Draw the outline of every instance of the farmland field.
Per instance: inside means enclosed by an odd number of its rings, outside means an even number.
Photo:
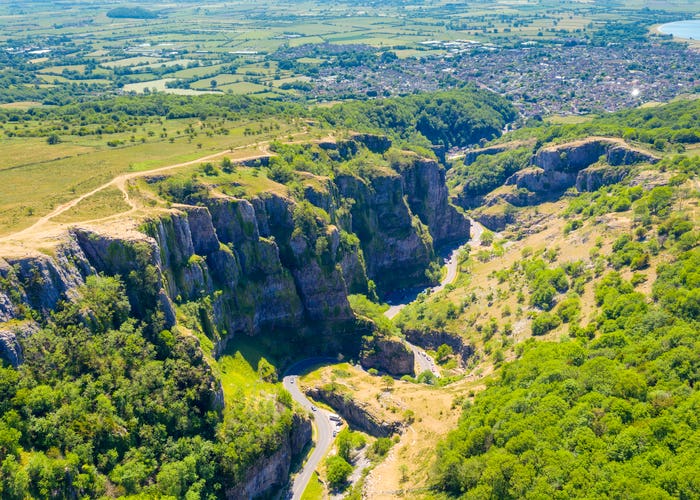
[[[209,81],[215,79],[234,93],[261,93],[262,87],[282,78],[305,76],[309,67],[319,64],[324,58],[300,56],[292,67],[281,69],[275,66],[281,52],[314,44],[364,44],[383,50],[393,49],[400,58],[445,54],[443,47],[423,44],[432,40],[447,42],[466,39],[504,44],[515,44],[524,40],[552,40],[563,37],[578,37],[591,31],[598,24],[625,15],[630,21],[645,19],[639,10],[642,1],[580,3],[574,9],[546,0],[524,3],[514,0],[464,6],[441,0],[426,5],[408,6],[393,2],[380,6],[356,6],[351,3],[328,4],[316,1],[278,3],[268,0],[251,5],[243,2],[201,4],[190,1],[176,3],[156,2],[148,5],[159,15],[156,19],[112,19],[106,16],[113,2],[93,2],[89,8],[82,2],[68,0],[56,12],[43,2],[0,5],[0,44],[6,43],[13,56],[30,59],[38,87],[20,93],[16,87],[0,99],[4,102],[43,101],[35,98],[64,94],[69,86],[78,85],[86,92],[142,91],[146,88],[186,95],[192,94],[189,89],[206,90]],[[692,14],[698,11],[698,4],[689,0],[676,0],[663,4],[666,11]],[[245,84],[227,79],[230,74],[260,73],[259,67],[265,61],[269,69]],[[166,82],[179,89],[165,89]]]

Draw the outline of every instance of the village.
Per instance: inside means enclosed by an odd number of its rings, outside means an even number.
[[[613,111],[646,103],[667,101],[681,94],[696,92],[700,82],[700,52],[689,50],[679,44],[648,42],[624,45],[593,46],[586,44],[538,44],[532,41],[515,48],[503,48],[490,44],[478,44],[470,41],[441,43],[429,40],[430,47],[449,49],[445,55],[403,59],[365,59],[369,63],[350,67],[329,64],[321,67],[314,88],[315,98],[328,99],[355,96],[385,96],[435,90],[439,88],[457,87],[469,82],[510,97],[525,119],[550,115],[579,115]],[[357,46],[352,49],[357,54]]]

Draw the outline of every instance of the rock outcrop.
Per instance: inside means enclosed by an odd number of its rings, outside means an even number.
[[[39,327],[34,321],[24,321],[8,324],[4,327],[0,328],[0,360],[3,360],[11,366],[18,367],[23,361],[23,353],[20,339],[31,335],[37,331]]]
[[[354,428],[359,429],[375,437],[387,437],[402,431],[403,426],[401,422],[397,420],[388,420],[386,421],[374,414],[366,403],[354,401],[349,395],[345,395],[326,388],[312,388],[306,391],[307,396],[313,399],[329,405],[344,419]]]
[[[56,246],[51,256],[38,252],[32,252],[0,258],[0,323],[15,319],[23,319],[25,315],[24,309],[30,308],[45,316],[57,307],[58,301],[75,297],[75,290],[83,284],[86,276],[95,272],[82,250],[73,239],[68,238],[62,243]]]
[[[163,321],[155,321],[153,328],[168,328],[175,324],[175,311],[165,285],[161,255],[168,255],[167,249],[162,252],[155,239],[137,231],[124,232],[120,231],[97,231],[78,228],[71,231],[71,236],[77,243],[91,265],[97,272],[112,276],[119,275],[124,280],[132,314],[136,317],[150,322],[162,315]]]
[[[595,191],[601,187],[608,185],[617,183],[623,180],[629,174],[630,169],[623,165],[615,167],[608,165],[592,165],[579,172],[576,178],[575,185],[576,189],[580,192],[590,192]]]
[[[473,355],[475,351],[473,346],[465,342],[464,338],[441,331],[421,331],[408,329],[404,332],[408,341],[425,349],[437,350],[440,345],[445,344],[451,347],[454,353],[458,355],[462,364],[465,364],[469,358]]]
[[[538,151],[532,161],[532,167],[518,171],[505,181],[507,185],[512,185],[542,194],[556,194],[574,186],[580,189],[596,189],[603,185],[620,181],[628,172],[627,166],[643,162],[654,163],[660,160],[655,156],[642,150],[634,148],[620,139],[592,137],[584,140],[543,148]]]
[[[306,417],[295,414],[291,430],[279,447],[273,454],[258,461],[247,473],[243,481],[235,487],[228,489],[225,493],[227,499],[234,500],[250,499],[264,497],[279,490],[288,482],[293,460],[298,457],[310,441],[312,436],[311,421]]]
[[[376,336],[369,340],[363,342],[362,349],[360,353],[360,362],[363,368],[368,369],[373,368],[387,373],[393,376],[414,375],[414,354],[411,350],[404,342],[397,338],[388,338],[380,336]]]
[[[285,341],[290,348],[316,354],[359,351],[362,336],[373,334],[373,325],[355,317],[348,302],[348,293],[368,293],[371,278],[384,290],[427,283],[425,272],[435,256],[434,245],[465,238],[470,230],[467,219],[448,203],[444,170],[436,161],[417,158],[398,172],[382,167],[367,175],[339,174],[332,178],[314,178],[315,187],[305,189],[305,202],[274,193],[262,193],[247,200],[219,194],[192,200],[178,200],[167,209],[155,209],[148,219],[115,221],[98,226],[74,227],[61,236],[62,241],[47,251],[5,256],[0,262],[0,356],[14,367],[22,362],[21,338],[39,326],[28,319],[47,316],[64,300],[74,299],[88,276],[98,273],[122,277],[133,316],[144,321],[147,335],[176,325],[176,312],[189,311],[219,354],[233,336],[267,333]],[[225,493],[230,498],[250,498],[267,494],[287,482],[291,460],[310,440],[310,421],[297,417],[290,433],[275,451],[253,466],[239,486]],[[413,353],[400,341],[378,338],[366,350],[363,363],[395,375],[413,373]],[[380,437],[400,431],[401,422],[376,419],[366,408],[347,401],[337,408],[352,424]],[[356,137],[341,147],[349,151],[361,144],[380,154],[392,145],[385,137],[367,135]],[[211,407],[218,408],[224,403],[221,391],[215,391]]]
[[[350,208],[351,220],[351,231],[358,236],[363,251],[368,276],[375,281],[378,287],[383,291],[426,283],[425,271],[434,257],[432,242],[428,230],[418,218],[414,218],[405,200],[401,176],[392,172],[383,172],[364,179],[352,175],[344,174],[336,176],[335,182],[342,198],[355,200]]]
[[[407,197],[407,201],[410,208],[428,228],[433,240],[433,244],[436,248],[451,242],[465,240],[469,237],[470,228],[468,219],[453,206],[449,202],[449,194],[446,182],[444,168],[435,161],[416,157],[413,162],[398,169],[402,179],[403,189]]]

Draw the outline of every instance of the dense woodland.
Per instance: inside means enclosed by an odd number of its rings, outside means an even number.
[[[680,99],[674,102],[662,106],[635,108],[618,112],[610,115],[603,115],[582,123],[557,125],[547,124],[538,125],[537,121],[531,121],[530,126],[508,135],[509,139],[537,139],[537,146],[553,142],[557,143],[588,136],[606,136],[619,137],[629,141],[638,141],[661,151],[665,150],[682,152],[685,145],[700,142],[700,102],[696,99]]]
[[[282,392],[265,401],[247,400],[242,393],[234,404],[222,408],[215,379],[196,338],[166,330],[154,331],[151,325],[134,321],[124,286],[118,279],[98,276],[89,277],[78,302],[68,303],[52,316],[47,326],[24,341],[25,361],[18,369],[0,367],[0,461],[0,496],[5,499],[46,498],[90,498],[141,493],[151,497],[200,498],[216,497],[241,478],[257,459],[275,450],[292,425],[291,398]]]
[[[435,485],[451,495],[467,498],[577,498],[581,497],[616,498],[629,495],[640,498],[696,498],[700,493],[697,475],[700,396],[696,386],[700,372],[700,347],[697,336],[700,313],[700,296],[698,292],[700,253],[697,248],[685,251],[680,248],[674,262],[660,266],[650,303],[616,272],[607,273],[596,286],[595,295],[599,313],[595,321],[568,342],[546,343],[531,341],[520,346],[521,359],[505,366],[495,381],[471,404],[465,407],[459,426],[438,449]]]
[[[318,121],[321,126],[334,130],[342,129],[386,135],[406,144],[428,148],[433,144],[447,148],[455,146],[463,147],[500,136],[503,127],[515,118],[515,110],[506,100],[492,93],[469,87],[456,91],[431,93],[391,99],[344,103],[328,108],[309,108],[300,104],[274,101],[255,97],[228,95],[179,96],[160,94],[138,97],[126,96],[73,104],[57,107],[32,108],[28,110],[0,110],[0,120],[7,124],[5,134],[15,136],[72,132],[78,135],[120,133],[147,122],[150,118],[180,119],[185,118],[240,120],[244,119],[252,121],[273,117],[284,119],[301,118]],[[34,127],[24,128],[22,124],[41,121],[43,126],[38,130]]]

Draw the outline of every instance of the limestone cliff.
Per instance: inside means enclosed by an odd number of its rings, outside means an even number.
[[[0,322],[28,318],[30,311],[44,318],[62,299],[70,299],[88,274],[120,275],[125,282],[134,316],[148,321],[158,319],[156,327],[168,328],[176,322],[176,305],[208,299],[205,313],[211,318],[211,331],[206,332],[220,349],[232,335],[282,330],[302,331],[308,324],[323,330],[351,333],[354,317],[346,297],[350,293],[367,293],[369,277],[383,290],[426,283],[425,271],[434,257],[434,244],[460,238],[468,232],[468,221],[448,203],[443,170],[436,162],[417,158],[397,171],[380,168],[363,177],[346,173],[324,181],[315,189],[307,189],[308,198],[328,215],[314,217],[312,232],[302,227],[294,215],[301,203],[279,194],[264,193],[247,200],[219,194],[175,204],[144,221],[70,230],[48,256],[38,252],[6,257],[0,264]],[[389,145],[378,138],[363,138],[381,150]]]
[[[392,172],[381,172],[366,179],[346,174],[336,176],[335,181],[342,198],[352,199],[350,210],[351,218],[351,230],[360,240],[369,277],[375,281],[381,290],[387,290],[426,283],[425,272],[434,256],[432,241],[427,229],[417,217],[413,217],[404,196],[401,176]]]
[[[414,354],[403,341],[397,338],[388,338],[376,335],[370,339],[366,339],[363,343],[360,355],[360,361],[363,368],[367,369],[374,368],[394,376],[410,375],[414,375]]]
[[[533,192],[544,194],[551,194],[563,191],[576,185],[579,189],[596,189],[605,183],[619,182],[628,172],[627,166],[642,162],[656,163],[658,158],[642,150],[637,149],[618,139],[593,137],[584,140],[543,148],[538,151],[532,161],[533,166],[519,171],[506,181],[506,185],[515,185]],[[602,158],[607,166],[603,171],[596,165]]]
[[[312,435],[311,422],[309,418],[295,414],[291,430],[279,447],[273,454],[261,460],[247,472],[246,476],[240,484],[225,491],[226,498],[233,500],[252,499],[266,496],[278,491],[287,484],[293,460],[299,456],[311,439]]]
[[[306,391],[307,396],[317,401],[320,401],[330,406],[354,428],[359,429],[375,437],[388,437],[395,433],[401,432],[403,426],[401,422],[397,420],[386,420],[371,409],[369,405],[364,402],[355,401],[350,395],[336,392],[330,388],[325,388],[312,388]]]
[[[402,187],[407,197],[407,201],[410,208],[428,228],[436,248],[448,243],[468,239],[470,229],[468,219],[453,206],[449,202],[449,193],[447,188],[444,168],[433,160],[416,157],[410,162],[397,168],[402,179]]]
[[[426,349],[437,351],[440,345],[445,344],[451,347],[453,351],[459,358],[462,365],[466,364],[468,360],[475,352],[474,346],[465,342],[463,338],[457,335],[452,335],[446,332],[433,330],[423,331],[411,329],[406,329],[404,332],[408,341]]]
[[[0,256],[0,323],[27,317],[29,308],[43,316],[54,310],[60,300],[74,296],[76,288],[83,284],[86,276],[95,272],[82,250],[73,239],[67,239],[53,249],[52,256],[35,251],[28,251],[18,255]]]

